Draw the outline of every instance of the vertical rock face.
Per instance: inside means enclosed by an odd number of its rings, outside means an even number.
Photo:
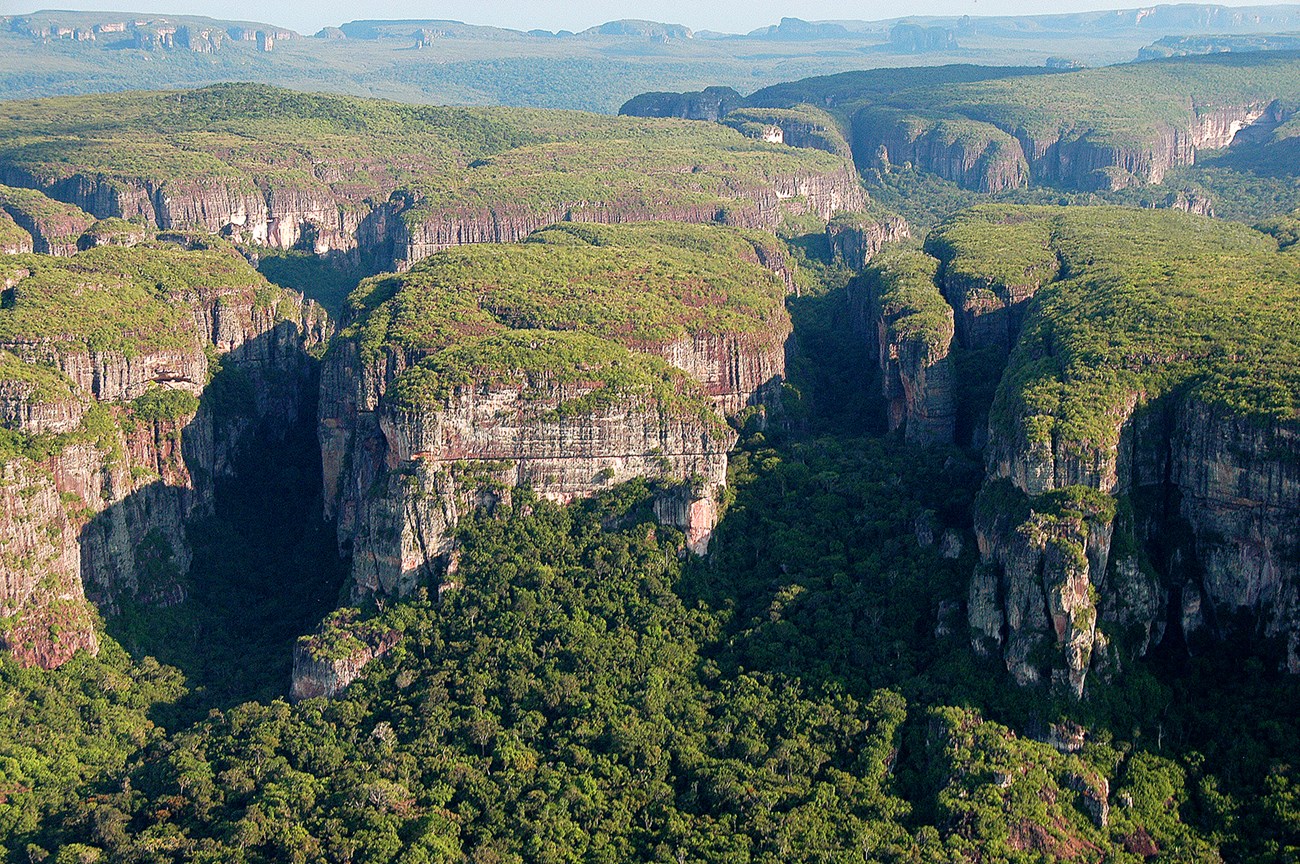
[[[75,139],[47,108],[0,127],[0,139],[40,140],[41,147],[10,146],[0,164],[0,181],[29,194],[35,190],[101,219],[137,220],[160,230],[202,230],[256,245],[337,255],[376,271],[403,269],[441,249],[472,243],[515,242],[547,224],[564,221],[614,224],[659,219],[775,230],[786,216],[862,209],[863,196],[846,148],[795,154],[710,127],[620,118],[534,116],[505,109],[445,109],[347,101],[342,97],[308,96],[259,85],[220,85],[182,94],[122,97],[112,123],[81,126]],[[808,142],[839,136],[827,118],[798,126]],[[114,153],[111,168],[95,155],[100,149]],[[70,234],[71,250],[88,223]],[[563,179],[540,184],[542,175]]]
[[[926,239],[925,250],[941,262],[939,278],[944,296],[955,312],[956,336],[961,347],[973,350],[993,349],[1004,356],[1010,353],[1018,338],[1029,302],[1042,286],[1053,281],[1060,273],[1060,259],[1052,246],[1050,228],[1044,222],[1022,219],[1012,207],[1002,210],[987,208],[972,216],[961,214],[935,229]],[[1001,247],[990,247],[972,241],[986,230],[989,222],[998,223],[1006,239]]]
[[[273,436],[299,413],[313,366],[306,350],[327,336],[324,314],[296,294],[274,290],[237,257],[232,285],[226,253],[190,253],[162,248],[131,250],[134,266],[194,268],[197,285],[177,286],[145,314],[166,319],[165,348],[149,349],[146,344],[90,349],[84,328],[99,323],[68,321],[23,332],[29,303],[60,303],[47,286],[63,284],[45,272],[51,265],[32,260],[36,288],[18,280],[0,352],[0,420],[18,443],[0,458],[0,520],[9,520],[0,594],[4,646],[22,662],[57,667],[80,648],[95,651],[94,614],[86,603],[87,596],[110,616],[126,601],[165,605],[183,600],[179,579],[190,566],[184,524],[212,508],[212,479],[230,470],[233,454],[245,434],[256,427]],[[86,295],[117,290],[120,261],[87,252],[72,260]],[[113,332],[130,337],[130,324],[107,322]],[[215,401],[205,399],[211,378],[223,394]],[[213,377],[212,359],[220,357],[221,370]]]
[[[295,648],[290,699],[296,702],[311,698],[335,696],[360,675],[365,665],[390,651],[399,642],[400,634],[374,623],[359,620],[357,609],[341,609],[329,616],[316,634],[300,638]]]
[[[355,595],[403,594],[445,569],[453,554],[455,525],[469,512],[512,500],[512,489],[526,485],[540,498],[566,503],[634,478],[648,478],[661,485],[655,508],[662,521],[683,529],[689,550],[704,553],[718,515],[718,500],[726,481],[726,453],[735,439],[722,416],[773,401],[783,379],[790,322],[783,305],[790,266],[772,238],[728,229],[661,224],[620,228],[567,226],[540,232],[531,243],[436,255],[404,276],[365,283],[353,298],[358,312],[326,358],[321,381],[320,428],[327,506],[337,514],[341,546],[352,554]],[[437,339],[405,334],[406,320]],[[377,306],[366,297],[389,297]]]
[[[827,224],[827,237],[834,259],[855,270],[865,267],[887,244],[899,242],[911,237],[910,225],[901,217],[889,215],[876,218],[865,214],[847,213],[837,215]]]
[[[907,440],[919,443],[953,443],[956,417],[952,373],[949,355],[954,332],[953,313],[936,286],[939,262],[930,256],[913,250],[892,250],[877,257],[865,273],[851,287],[859,330],[873,343],[882,377],[883,394],[887,404],[889,431],[902,429]]]
[[[76,253],[79,238],[94,224],[94,217],[77,207],[52,199],[33,189],[0,186],[0,208],[7,222],[11,222],[29,235],[29,242],[19,241],[18,247],[5,251],[16,252],[28,251],[65,257]],[[0,224],[0,234],[4,233]]]
[[[1027,318],[991,416],[986,460],[988,477],[974,520],[983,561],[972,578],[967,609],[977,651],[999,654],[1021,683],[1052,680],[1080,695],[1090,671],[1110,675],[1172,634],[1196,651],[1231,636],[1244,625],[1286,643],[1285,665],[1300,672],[1300,425],[1291,409],[1270,407],[1259,395],[1279,383],[1280,364],[1257,364],[1232,344],[1237,331],[1214,324],[1222,304],[1241,303],[1258,316],[1251,325],[1269,345],[1291,338],[1272,309],[1289,304],[1300,278],[1290,262],[1257,235],[1187,216],[1096,211],[1067,213],[1052,225],[1052,242],[1071,277],[1042,290]],[[1130,343],[1129,322],[1106,314],[1119,302],[1110,292],[1142,292],[1143,301],[1168,311],[1162,330]],[[1020,269],[1019,241],[1039,249],[1034,233],[1013,221],[995,221],[999,250]],[[1093,355],[1084,373],[1063,359],[1100,338],[1124,347],[1112,355]],[[1203,357],[1207,340],[1238,359],[1231,373],[1185,362]],[[1201,368],[1207,384],[1135,376],[1152,367],[1174,377]],[[951,230],[947,236],[959,262],[978,237]],[[1165,275],[1145,283],[1132,269],[1135,261],[1158,262]],[[1184,328],[1199,340],[1195,350],[1182,346]],[[1107,386],[1089,390],[1088,375],[1101,375]],[[1131,235],[1147,245],[1139,252],[1124,247]],[[1185,296],[1188,286],[1197,286],[1194,305],[1181,305]],[[1218,291],[1221,279],[1247,288]],[[1211,265],[1227,258],[1232,275]],[[1257,390],[1236,389],[1247,379]]]
[[[994,192],[1023,187],[1028,182],[1030,167],[1019,140],[994,125],[958,116],[925,115],[889,108],[867,108],[857,113],[853,120],[853,150],[859,165],[869,165],[883,154],[886,164],[901,165],[908,163],[968,188],[986,192]]]
[[[377,474],[378,485],[358,493],[357,532],[352,542],[354,589],[362,594],[403,595],[445,566],[453,547],[452,531],[462,515],[508,497],[510,488],[528,486],[545,499],[564,504],[636,477],[662,478],[676,486],[690,484],[689,492],[672,492],[657,509],[661,519],[684,530],[690,550],[701,554],[706,550],[716,519],[716,497],[726,482],[726,453],[735,437],[699,419],[633,403],[566,412],[562,406],[579,404],[596,389],[585,385],[565,385],[542,377],[514,387],[477,382],[458,388],[439,404],[415,412],[384,405],[378,419],[386,465]]]
[[[0,645],[24,665],[54,668],[69,660],[78,650],[98,651],[92,612],[86,603],[79,574],[75,520],[68,515],[55,485],[39,467],[9,460],[0,469],[0,537],[4,537],[0,555]]]
[[[1027,79],[988,87],[936,86],[862,108],[853,116],[853,151],[859,166],[911,165],[974,190],[990,192],[1026,187],[1032,182],[1090,191],[1109,191],[1135,185],[1161,182],[1172,168],[1194,164],[1199,153],[1226,148],[1243,131],[1257,126],[1270,129],[1290,114],[1293,86],[1274,70],[1261,70],[1261,80],[1247,90],[1236,78],[1192,87],[1180,105],[1169,101],[1169,90],[1157,89],[1130,71],[1114,72],[1113,93],[1132,91],[1126,102],[1108,95],[1100,84],[1106,73],[1078,79],[1077,90],[1060,80]],[[1171,87],[1183,92],[1185,85],[1172,83],[1178,72],[1165,68],[1152,77],[1167,76]],[[1089,106],[1086,110],[1052,112],[1073,100]],[[1136,105],[1145,97],[1156,103],[1150,117]],[[1273,96],[1260,97],[1271,88]]]

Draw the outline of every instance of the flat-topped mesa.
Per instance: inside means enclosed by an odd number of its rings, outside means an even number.
[[[968,610],[976,649],[999,654],[1022,683],[1051,679],[1081,695],[1089,671],[1113,672],[1166,637],[1169,621],[1189,645],[1204,650],[1230,635],[1238,613],[1289,645],[1283,663],[1300,673],[1300,395],[1300,312],[1300,258],[1279,250],[1276,240],[1238,225],[1181,213],[1113,208],[1024,208],[978,208],[944,236],[955,259],[979,260],[983,249],[997,249],[1014,268],[1048,252],[1059,260],[1059,277],[1036,291],[990,412],[986,486],[974,514],[982,561],[972,580]]]
[[[1292,114],[1300,94],[1297,74],[1300,64],[1293,53],[1184,58],[1048,75],[1012,74],[992,80],[934,79],[919,86],[886,88],[864,77],[856,95],[847,76],[845,91],[834,94],[843,103],[860,105],[852,115],[852,144],[857,164],[887,170],[890,165],[910,164],[974,190],[993,192],[1039,184],[1091,191],[1108,191],[1135,185],[1161,182],[1172,168],[1194,164],[1200,154],[1229,146],[1244,129],[1270,130]],[[816,78],[803,86],[816,92]]]
[[[559,225],[537,233],[524,244],[470,247],[438,253],[401,275],[368,279],[349,299],[351,318],[327,357],[322,375],[320,426],[327,507],[337,513],[341,546],[352,553],[355,591],[401,594],[441,572],[452,561],[453,531],[462,513],[509,498],[514,487],[527,485],[541,498],[568,503],[632,478],[650,478],[665,487],[655,506],[662,520],[683,529],[690,550],[705,552],[717,515],[717,500],[726,480],[726,453],[735,439],[723,415],[774,401],[785,372],[785,344],[792,330],[784,305],[790,267],[774,237],[740,229],[660,223],[629,226]]]
[[[262,85],[222,85],[181,93],[136,93],[18,103],[0,126],[0,182],[46,193],[101,218],[139,219],[160,229],[202,229],[250,244],[348,255],[377,270],[401,269],[443,248],[470,243],[516,241],[557,220],[614,223],[661,219],[775,229],[787,214],[815,213],[827,220],[835,211],[862,209],[864,199],[850,159],[843,155],[775,146],[715,125],[519,109],[434,108],[344,97],[307,95]]]
[[[901,428],[907,441],[925,444],[954,442],[956,417],[951,364],[949,353],[954,332],[953,312],[936,285],[939,261],[920,251],[896,249],[878,255],[864,274],[850,285],[860,329],[873,344],[882,376],[883,394],[887,404],[888,427],[891,432]]]
[[[327,336],[324,315],[298,295],[270,286],[228,243],[191,251],[151,240],[131,248],[107,245],[64,258],[36,255],[15,256],[0,319],[0,520],[11,522],[0,578],[1,645],[24,663],[54,667],[80,649],[98,646],[88,597],[110,616],[126,601],[163,604],[183,600],[180,581],[190,564],[184,522],[211,509],[213,478],[228,473],[243,436],[255,426],[272,435],[299,416],[312,368],[306,350]],[[204,399],[213,383],[222,392],[213,400]]]

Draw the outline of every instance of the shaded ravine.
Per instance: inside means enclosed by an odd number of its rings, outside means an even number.
[[[306,385],[298,416],[281,438],[264,427],[248,435],[235,459],[233,476],[215,478],[214,514],[185,526],[193,558],[188,574],[180,579],[186,598],[181,604],[165,607],[124,602],[121,614],[108,617],[105,629],[137,659],[149,656],[183,671],[189,692],[178,704],[159,708],[157,719],[169,728],[179,728],[201,718],[214,708],[224,709],[249,701],[267,702],[287,696],[294,641],[336,606],[348,566],[337,556],[333,526],[321,517],[321,473],[315,426],[318,387],[315,374]]]

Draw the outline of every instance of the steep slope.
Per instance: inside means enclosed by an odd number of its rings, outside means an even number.
[[[945,285],[958,285],[957,299],[985,296],[1004,321],[992,329],[967,323],[968,338],[1015,345],[990,414],[986,485],[974,517],[983,560],[972,581],[968,609],[977,649],[999,652],[1022,683],[1053,677],[1080,694],[1090,669],[1113,671],[1161,640],[1214,641],[1235,632],[1240,618],[1287,643],[1286,664],[1300,672],[1300,529],[1296,360],[1300,261],[1271,238],[1242,227],[1184,214],[1103,208],[1023,208],[979,207],[938,230],[932,244],[942,252]],[[1027,285],[1010,304],[997,286]]]
[[[210,508],[213,477],[228,471],[232,453],[248,430],[261,425],[272,433],[296,413],[310,369],[307,350],[326,336],[325,317],[298,295],[269,286],[227,243],[190,240],[198,249],[155,241],[132,248],[106,246],[64,258],[26,254],[8,259],[0,322],[0,433],[4,466],[0,508],[6,525],[0,610],[4,616],[4,647],[27,663],[56,667],[79,648],[95,649],[93,616],[83,599],[88,596],[110,615],[124,597],[161,605],[178,601],[176,579],[190,564],[184,522]]]
[[[1227,148],[1246,129],[1251,137],[1264,136],[1293,115],[1300,100],[1300,52],[1277,51],[1178,58],[1071,72],[1005,67],[958,66],[857,72],[805,79],[760,90],[741,100],[732,100],[718,118],[725,123],[727,110],[742,118],[746,113],[813,105],[830,113],[848,137],[856,163],[864,172],[908,165],[977,191],[997,192],[1039,185],[1086,191],[1111,191],[1161,181],[1175,168],[1193,165],[1200,156]],[[637,114],[665,101],[662,93],[659,100],[631,100],[622,110]]]
[[[953,312],[935,285],[939,262],[925,253],[907,249],[894,249],[875,257],[862,277],[851,284],[858,328],[872,345],[880,367],[889,431],[903,429],[906,440],[922,444],[953,443],[955,435],[954,385],[949,355],[954,332]]]
[[[518,241],[535,229],[558,221],[623,222],[660,218],[774,229],[786,215],[812,213],[825,220],[838,211],[862,209],[863,198],[850,160],[830,154],[782,148],[709,125],[515,109],[430,108],[332,96],[311,96],[259,85],[221,85],[183,93],[145,93],[8,103],[0,125],[0,182],[42,191],[100,217],[139,218],[162,229],[198,228],[257,245],[345,254],[377,270],[400,269],[443,248],[468,243]]]
[[[440,252],[402,276],[377,277],[362,284],[349,300],[351,316],[325,362],[320,413],[327,508],[338,514],[341,543],[352,553],[355,593],[407,594],[420,579],[454,569],[452,530],[464,511],[509,500],[513,486],[528,485],[541,497],[565,503],[635,477],[652,477],[666,486],[655,507],[663,519],[684,529],[691,550],[704,551],[717,517],[717,498],[725,483],[727,449],[735,438],[721,417],[771,399],[785,374],[785,344],[792,326],[783,304],[790,272],[779,243],[769,236],[736,230],[651,223],[628,227],[558,226],[538,233],[522,244]]]

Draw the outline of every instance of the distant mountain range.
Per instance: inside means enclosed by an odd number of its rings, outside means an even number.
[[[638,20],[615,20],[579,31],[519,30],[440,19],[355,20],[305,35],[271,23],[143,13],[50,10],[0,17],[0,99],[152,88],[193,87],[234,80],[438,104],[495,104],[614,112],[627,99],[648,89],[680,92],[715,82],[743,93],[795,78],[871,68],[964,63],[1081,68],[1183,53],[1276,49],[1291,44],[1283,34],[1300,30],[1300,5],[1233,7],[1189,4],[1067,14],[1016,16],[912,16],[880,20],[807,21],[790,17],[744,34],[695,31],[683,24]]]

